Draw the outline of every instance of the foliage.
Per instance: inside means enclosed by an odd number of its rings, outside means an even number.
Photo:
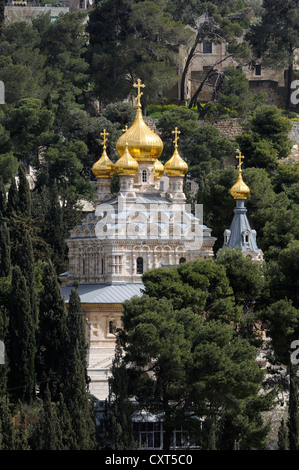
[[[228,301],[232,292],[225,274],[224,266],[212,261],[197,260],[178,267],[147,271],[143,276],[145,288],[144,295],[140,298],[134,298],[124,303],[123,329],[119,334],[125,353],[123,360],[127,366],[130,379],[129,396],[135,396],[137,409],[156,413],[165,412],[165,429],[164,450],[169,448],[170,434],[173,428],[179,425],[189,430],[196,443],[201,445],[203,449],[210,448],[211,440],[207,443],[202,438],[194,420],[190,420],[184,410],[196,416],[205,416],[205,425],[210,421],[216,423],[216,448],[223,446],[224,431],[221,424],[225,417],[234,422],[233,437],[242,436],[240,446],[246,448],[263,448],[268,430],[258,417],[261,409],[267,409],[270,402],[269,397],[260,399],[259,412],[253,414],[250,410],[251,399],[257,403],[263,374],[255,361],[256,351],[249,341],[238,336],[234,327],[234,322],[238,322],[239,316],[231,317],[232,323],[227,322],[227,317],[222,312],[228,312],[229,304],[223,305],[223,294]],[[234,440],[224,444],[232,449]],[[235,285],[235,291],[242,290]],[[221,272],[221,279],[216,275]]]
[[[236,139],[240,147],[241,152],[246,156],[245,165],[247,167],[251,166],[259,168],[264,168],[270,171],[276,168],[278,164],[278,159],[287,157],[290,153],[292,144],[288,134],[292,126],[289,120],[283,116],[275,106],[265,105],[257,108],[251,117],[248,119],[245,130],[241,135],[236,137]]]
[[[180,59],[178,53],[179,47],[188,43],[191,33],[185,29],[183,23],[174,20],[171,14],[166,11],[163,3],[149,0],[140,3],[133,0],[118,0],[117,2],[109,0],[95,2],[95,7],[90,11],[87,29],[90,39],[90,43],[87,53],[96,95],[102,100],[117,100],[128,94],[131,90],[132,81],[140,77],[147,85],[144,94],[144,103],[148,102],[148,97],[155,100],[161,100],[166,92],[177,82],[177,69]]]

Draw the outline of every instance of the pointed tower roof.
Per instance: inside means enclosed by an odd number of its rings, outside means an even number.
[[[256,241],[256,231],[251,228],[247,215],[247,210],[245,206],[245,199],[250,195],[250,189],[243,180],[241,167],[244,156],[242,156],[240,150],[236,157],[239,161],[238,169],[239,169],[238,179],[231,189],[231,194],[236,201],[236,206],[234,210],[234,215],[229,231],[227,228],[224,232],[224,246],[225,246],[231,249],[238,247],[240,248],[244,254],[250,256],[253,260],[262,261],[263,257],[263,253],[258,247]]]

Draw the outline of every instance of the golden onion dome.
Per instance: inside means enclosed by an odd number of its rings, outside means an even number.
[[[243,162],[241,161],[244,157],[243,155],[242,157],[240,150],[236,158],[239,159],[239,163],[238,167],[239,171],[237,182],[233,185],[230,191],[230,192],[234,199],[245,199],[249,196],[250,192],[249,188],[243,180],[242,175],[242,171],[241,167]]]
[[[115,164],[115,169],[120,176],[133,176],[138,170],[139,166],[135,159],[130,155],[128,148],[128,144],[126,143],[124,152]]]
[[[175,145],[175,149],[173,154],[171,158],[166,162],[164,166],[167,176],[171,177],[174,176],[179,176],[184,177],[188,170],[188,166],[187,164],[181,157],[178,152],[178,143],[177,145],[179,131],[178,131],[176,126],[175,131],[171,131],[175,134],[175,139],[174,141]]]
[[[100,135],[104,135],[104,139],[103,152],[99,160],[93,165],[92,170],[92,171],[97,178],[101,177],[106,178],[111,178],[115,172],[115,168],[113,163],[109,158],[106,152],[106,140],[107,142],[106,136],[109,135],[106,131],[106,129],[105,128],[102,134]]]
[[[138,161],[154,161],[159,158],[163,150],[163,143],[160,137],[155,132],[150,129],[144,121],[142,114],[140,99],[143,93],[140,92],[140,88],[146,86],[142,84],[140,79],[138,79],[136,84],[132,85],[138,89],[137,102],[137,110],[134,122],[130,128],[125,130],[124,134],[119,138],[116,144],[116,149],[120,156],[125,152],[125,144],[128,143],[128,149],[131,156]]]
[[[164,166],[159,160],[155,160],[154,165],[154,177],[155,179],[159,179],[163,176],[165,171]]]

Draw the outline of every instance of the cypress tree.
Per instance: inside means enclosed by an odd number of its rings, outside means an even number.
[[[108,429],[108,441],[113,449],[120,450],[131,450],[137,447],[134,439],[131,419],[130,418],[133,412],[133,408],[128,396],[129,377],[126,366],[122,361],[122,352],[119,340],[117,336],[115,354],[111,370],[111,377],[109,381],[109,403],[110,401],[109,413],[110,425]]]
[[[70,450],[75,448],[76,437],[76,433],[73,427],[71,418],[70,413],[65,403],[64,397],[60,393],[60,398],[56,405],[57,407],[57,413],[59,417],[60,430],[61,438],[60,437],[61,445],[61,450]]]
[[[19,182],[18,191],[18,210],[19,214],[23,217],[30,217],[31,215],[31,202],[30,189],[26,174],[26,170],[24,165],[21,161],[19,164],[18,173]]]
[[[12,292],[9,315],[9,367],[8,382],[12,395],[17,398],[30,402],[35,395],[35,367],[34,367],[36,348],[35,337],[35,329],[30,310],[30,297],[25,278],[18,266],[14,266],[12,270]]]
[[[72,352],[72,358],[69,358],[69,368],[65,385],[65,389],[63,395],[70,415],[72,426],[76,433],[72,450],[96,450],[96,429],[95,418],[92,399],[86,389],[86,383],[84,366],[80,357],[79,351],[75,348]]]
[[[5,363],[4,364],[0,364],[0,397],[5,396],[7,393],[7,375],[8,371],[7,360],[6,348],[7,342],[7,312],[6,308],[2,305],[0,307],[0,340],[3,341],[4,345],[4,359]]]
[[[60,291],[60,287],[55,270],[52,263],[49,262],[45,264],[42,277],[42,283],[43,289],[40,296],[39,311],[39,324],[37,336],[37,357],[36,366],[38,381],[43,382],[40,386],[41,395],[44,391],[46,386],[46,381],[49,381],[49,385],[50,391],[53,401],[57,401],[62,387],[65,380],[65,350],[67,342],[66,317],[66,310],[65,303]]]
[[[5,215],[6,207],[6,193],[5,188],[4,186],[2,177],[0,177],[0,218],[1,218]]]
[[[288,425],[289,449],[292,450],[299,450],[299,412],[298,405],[299,407],[298,398],[298,379],[296,375],[296,366],[292,365],[291,364],[290,373],[289,401],[289,412]]]
[[[87,346],[86,342],[82,310],[80,298],[78,292],[77,286],[73,289],[72,289],[70,294],[68,306],[67,325],[69,338],[68,339],[68,343],[71,350],[75,347],[77,349],[80,360],[84,369],[84,373],[87,381]]]
[[[45,392],[43,400],[43,406],[42,410],[41,415],[33,433],[30,440],[31,445],[30,447],[34,450],[60,450],[60,443],[59,441],[61,436],[60,431],[59,421],[57,416],[55,404],[51,402],[51,397],[49,388],[47,385]]]
[[[280,426],[278,432],[278,450],[287,450],[288,448],[288,444],[287,429],[286,424],[284,419],[282,418]]]
[[[6,209],[6,215],[8,218],[17,213],[18,211],[18,191],[16,183],[15,177],[12,177],[11,182],[8,193],[8,197]]]
[[[0,398],[0,429],[1,439],[0,450],[5,451],[10,450],[14,450],[14,431],[13,426],[12,415],[9,406],[6,402],[4,398]]]
[[[19,416],[18,423],[16,428],[15,437],[15,450],[22,451],[26,450],[30,450],[28,439],[29,437],[28,428],[27,430],[26,416],[24,410],[23,405],[21,401],[19,401]]]
[[[67,254],[67,247],[65,241],[65,233],[62,208],[61,209],[56,182],[51,185],[50,192],[50,197],[49,206],[45,216],[45,221],[43,235],[47,243],[51,246],[52,252],[51,258],[58,274],[64,272],[67,265],[66,252]]]
[[[31,313],[35,326],[37,322],[37,299],[35,277],[35,263],[32,243],[32,239],[27,229],[23,233],[22,237],[18,237],[14,250],[13,260],[14,264],[19,266],[24,277],[25,277],[30,295]]]
[[[11,251],[10,248],[10,237],[9,230],[7,226],[7,223],[0,216],[0,277],[5,277],[9,276],[11,267],[10,256]]]
[[[63,396],[71,417],[72,427],[76,432],[75,440],[73,450],[92,450],[96,448],[96,435],[95,418],[92,399],[89,393],[86,389],[87,382],[86,345],[81,305],[77,289],[72,289],[70,297],[67,318],[67,332],[68,336],[67,343],[64,354],[65,364],[65,372]]]

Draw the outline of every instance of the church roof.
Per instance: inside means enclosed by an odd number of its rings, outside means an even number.
[[[144,287],[143,283],[116,283],[114,284],[79,284],[78,288],[78,292],[82,304],[90,303],[91,304],[107,304],[122,303],[126,300],[128,300],[135,296],[141,296],[143,292],[142,291]],[[71,291],[75,287],[71,286],[65,286],[61,288],[61,293],[64,298],[66,303],[68,303]]]

